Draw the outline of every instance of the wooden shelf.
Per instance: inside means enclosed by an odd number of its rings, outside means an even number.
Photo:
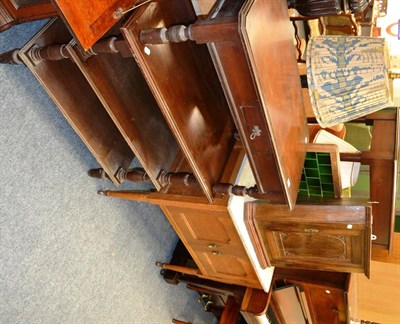
[[[118,180],[115,176],[119,168],[127,169],[131,163],[134,157],[133,153],[105,109],[102,103],[75,63],[68,59],[55,61],[45,60],[38,63],[32,58],[30,50],[35,46],[42,47],[52,44],[67,44],[72,38],[62,21],[58,20],[52,20],[27,43],[18,54],[26,65],[33,73],[74,129],[84,142],[114,183],[119,184]]]

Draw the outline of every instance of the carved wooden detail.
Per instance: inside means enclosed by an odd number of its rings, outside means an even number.
[[[261,266],[267,266],[290,267],[306,269],[352,272],[364,272],[368,277],[371,248],[371,208],[363,201],[351,199],[323,200],[314,201],[305,199],[296,205],[298,206],[293,210],[288,212],[282,205],[272,205],[259,201],[246,203],[245,216],[247,226]]]

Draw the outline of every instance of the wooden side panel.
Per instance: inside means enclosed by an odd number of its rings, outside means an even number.
[[[212,185],[220,181],[226,163],[234,144],[234,123],[206,46],[202,45],[197,45],[193,42],[179,43],[167,43],[159,45],[147,46],[141,43],[139,37],[140,31],[145,29],[183,24],[187,25],[196,21],[196,17],[191,4],[189,0],[169,0],[165,1],[154,2],[137,10],[122,30],[157,101],[200,185],[209,201],[213,200]]]
[[[162,187],[156,179],[161,170],[169,171],[179,151],[179,148],[156,102],[133,57],[124,58],[119,53],[113,54],[98,54],[87,59],[83,58],[77,46],[69,47],[69,51],[74,60],[94,90],[126,141],[158,190]]]
[[[128,168],[133,159],[134,155],[109,116],[97,96],[76,65],[68,59],[57,61],[43,61],[37,64],[31,59],[29,51],[33,46],[42,47],[51,44],[60,44],[67,43],[71,40],[71,36],[61,20],[54,20],[45,26],[20,52],[21,58],[43,86],[63,114],[113,181],[118,185],[118,181],[114,176],[119,167]]]
[[[374,217],[373,232],[377,237],[373,244],[390,250],[392,243],[392,238],[394,230],[395,208],[395,197],[397,189],[398,149],[398,120],[394,119],[390,120],[375,120],[373,126],[373,133],[371,145],[371,153],[378,154],[386,153],[392,156],[392,160],[378,160],[371,161],[370,168],[370,197],[373,202],[378,202],[372,205],[372,209]]]
[[[347,306],[345,302],[345,297],[343,289],[329,288],[313,284],[305,283],[300,284],[304,288],[310,311],[315,323],[322,323],[343,324],[347,323]]]
[[[305,145],[308,141],[308,131],[297,64],[293,42],[293,36],[288,14],[286,1],[247,0],[240,13],[239,24],[243,42],[249,62],[249,66],[268,127],[269,132],[283,189],[288,203],[291,209],[295,206],[305,155]]]

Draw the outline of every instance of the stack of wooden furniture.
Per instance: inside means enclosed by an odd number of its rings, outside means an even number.
[[[308,143],[308,130],[286,2],[261,0],[218,0],[208,17],[197,18],[190,0],[146,1],[107,1],[90,5],[77,1],[53,0],[61,19],[53,19],[16,54],[33,73],[96,158],[102,169],[99,173],[112,180],[117,185],[124,180],[139,180],[151,182],[155,190],[146,192],[106,191],[101,194],[128,199],[141,200],[160,205],[194,261],[195,267],[182,266],[174,269],[202,279],[254,289],[265,294],[280,280],[294,280],[307,290],[314,323],[323,322],[322,313],[333,319],[331,323],[344,322],[350,318],[345,299],[351,272],[369,272],[371,230],[378,238],[376,243],[389,250],[394,217],[393,194],[397,161],[397,111],[370,116],[378,135],[379,127],[390,128],[392,141],[377,136],[370,151],[357,156],[342,156],[370,163],[372,180],[379,185],[370,193],[381,202],[371,208],[366,201],[339,199],[297,200]],[[250,182],[243,186],[237,180],[246,159],[251,169]],[[324,303],[317,302],[318,291],[326,287],[338,289],[335,295],[323,295]],[[129,170],[135,156],[143,166],[143,170]],[[17,61],[14,52],[1,55],[2,61]],[[383,189],[383,179],[391,182],[390,189]],[[247,195],[262,199],[254,202]],[[239,214],[240,221],[233,219],[233,214]],[[241,195],[232,201],[232,194]],[[274,265],[279,268],[273,277]],[[243,222],[246,214],[247,230]]]

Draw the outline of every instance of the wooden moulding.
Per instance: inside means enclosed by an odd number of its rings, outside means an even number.
[[[367,205],[365,200],[345,199],[305,199],[299,202],[293,211],[287,211],[284,205],[274,204],[269,204],[259,201],[245,204],[245,221],[259,262],[262,267],[270,266],[331,271],[362,272],[369,276],[371,249],[371,208]]]
[[[115,175],[120,168],[127,169],[134,158],[134,154],[127,144],[90,85],[84,77],[76,64],[68,59],[53,61],[44,60],[37,63],[31,56],[32,47],[44,47],[50,44],[66,44],[71,41],[72,37],[61,20],[55,19],[46,24],[22,49],[19,54],[26,65],[32,72],[58,107],[62,113],[115,184],[120,184]]]
[[[94,55],[87,59],[83,56],[77,45],[69,44],[67,48],[70,55],[96,94],[113,121],[151,180],[156,189],[160,190],[162,186],[157,178],[162,171],[169,171],[179,153],[179,147],[160,110],[132,55],[124,57],[118,53],[112,54],[100,54]]]
[[[235,120],[243,144],[246,150],[259,192],[270,196],[271,201],[287,203],[290,209],[294,207],[297,196],[305,154],[305,144],[308,140],[308,132],[302,99],[299,77],[292,39],[290,22],[287,13],[287,5],[282,1],[271,1],[245,0],[241,1],[219,1],[207,20],[200,21],[191,28],[193,38],[196,42],[207,43],[228,102],[231,113]]]
[[[70,30],[71,32],[82,46],[84,50],[88,50],[96,42],[125,15],[125,11],[129,10],[138,0],[106,0],[91,2],[79,0],[72,1],[66,0],[52,0],[62,18]]]
[[[126,38],[160,108],[205,196],[211,202],[213,198],[212,186],[220,180],[235,142],[234,134],[235,126],[208,51],[206,45],[197,45],[193,42],[179,43],[168,43],[152,46],[147,46],[141,43],[139,35],[142,30],[156,28],[178,24],[191,24],[197,20],[190,0],[170,0],[166,1],[152,2],[137,9],[121,30]]]

